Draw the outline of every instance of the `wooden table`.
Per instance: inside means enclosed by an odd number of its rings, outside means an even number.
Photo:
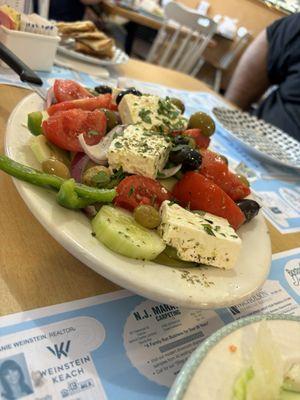
[[[0,292],[1,296],[0,309],[0,316],[16,312],[73,300],[117,290],[117,286],[94,272],[72,256],[58,243],[53,239],[33,216],[24,203],[17,192],[10,177],[0,171],[0,268]],[[131,60],[128,64],[118,68],[117,72],[121,75],[183,89],[205,91],[211,91],[206,85],[195,79],[180,73],[140,62]],[[4,85],[0,85],[0,153],[4,152],[3,146],[5,127],[10,114],[18,102],[29,93],[27,90]],[[300,241],[300,234],[282,235],[269,224],[273,252],[276,252],[297,247]]]
[[[153,16],[153,17],[145,15],[137,11],[110,3],[105,1],[105,2],[101,3],[101,10],[105,13],[111,15],[117,15],[122,17],[128,20],[147,27],[157,30],[159,30],[163,23],[163,19],[158,17]]]

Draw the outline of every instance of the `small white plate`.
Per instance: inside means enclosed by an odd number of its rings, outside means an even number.
[[[300,169],[300,143],[292,137],[278,128],[245,112],[222,107],[216,107],[211,110],[218,121],[228,133],[232,135],[242,145],[257,156],[265,158],[271,161],[288,167]]]
[[[269,271],[271,260],[271,251],[269,235],[262,213],[249,223],[240,228],[238,232],[243,242],[241,252],[236,267],[229,271],[210,267],[187,269],[177,269],[149,262],[145,262],[124,257],[112,252],[91,235],[92,230],[89,220],[80,212],[76,212],[62,208],[57,204],[54,193],[17,180],[13,180],[21,196],[31,211],[51,235],[74,256],[103,276],[120,285],[147,298],[158,301],[193,308],[217,308],[238,303],[248,297],[264,283]],[[19,162],[36,168],[40,168],[28,145],[31,135],[27,129],[22,125],[27,119],[27,113],[43,109],[43,102],[36,94],[32,94],[21,101],[14,110],[8,122],[5,143],[6,155]]]
[[[65,42],[65,44],[59,45],[57,51],[62,54],[75,59],[89,63],[97,65],[106,66],[110,66],[123,64],[128,62],[129,58],[127,54],[118,47],[114,47],[114,55],[112,59],[102,59],[95,57],[83,54],[74,50],[74,46],[75,42],[72,40],[68,42]]]
[[[246,361],[252,353],[252,349],[254,345],[259,322],[264,319],[268,320],[267,324],[272,333],[272,337],[278,346],[284,362],[291,363],[300,361],[300,318],[288,315],[277,315],[267,315],[253,316],[238,320],[222,328],[213,334],[194,351],[179,373],[166,400],[231,400],[234,383],[236,379],[246,365]],[[232,345],[236,346],[236,352],[229,351]]]

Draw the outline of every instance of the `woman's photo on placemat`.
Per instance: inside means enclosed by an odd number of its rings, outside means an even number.
[[[0,398],[4,400],[16,400],[33,393],[32,385],[31,384],[28,369],[25,358],[23,353],[21,353],[4,359],[0,359]]]

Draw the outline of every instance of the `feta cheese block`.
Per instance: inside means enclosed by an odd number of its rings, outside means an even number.
[[[118,110],[123,124],[141,124],[145,129],[158,131],[163,133],[172,130],[186,129],[187,125],[187,119],[181,115],[180,110],[167,99],[161,99],[159,96],[149,95],[136,96],[132,94],[127,94],[122,99],[118,106]]]
[[[161,224],[159,227],[159,233],[166,244],[175,248],[178,256],[182,260],[205,264],[224,269],[230,269],[235,266],[241,247],[241,240],[226,219],[204,212],[192,212],[185,209],[180,206],[169,201],[164,201],[161,206],[160,210],[161,218]]]
[[[171,142],[169,138],[156,132],[146,132],[143,127],[138,125],[129,125],[124,131],[122,136],[119,136],[114,139],[111,144],[108,151],[108,160],[109,166],[113,169],[118,169],[122,167],[124,172],[140,175],[154,179],[156,178],[158,171],[162,170],[168,158],[171,147]]]

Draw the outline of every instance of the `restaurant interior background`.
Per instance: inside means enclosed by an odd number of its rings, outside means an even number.
[[[214,35],[213,39],[204,52],[205,63],[197,75],[198,78],[213,86],[217,68],[222,68],[222,60],[227,57],[228,53],[233,53],[228,66],[227,62],[222,75],[222,80],[220,86],[220,91],[224,92],[227,86],[240,57],[251,42],[260,32],[274,21],[292,13],[297,12],[299,5],[297,0],[286,1],[280,0],[265,1],[263,0],[211,0],[207,1],[189,0],[178,0],[178,2],[193,9],[205,10],[205,15],[218,21],[225,16],[232,20],[233,25],[228,28],[224,34],[220,34]],[[85,15],[89,18],[101,18],[103,22],[103,26],[115,39],[120,47],[125,48],[126,37],[128,34],[128,22],[131,21],[129,25],[130,32],[134,31],[129,55],[134,58],[145,60],[153,42],[157,31],[157,25],[155,20],[141,18],[140,23],[135,23],[135,18],[131,19],[130,9],[134,2],[125,0],[120,2],[118,1],[112,4],[128,7],[129,14],[126,10],[114,10],[104,2],[98,5],[90,7],[90,11]],[[239,31],[243,35],[247,33],[250,34],[242,44],[236,43],[240,40]],[[147,4],[147,0],[140,2],[144,5]],[[200,7],[204,2],[204,8]],[[129,15],[129,20],[125,18]]]

